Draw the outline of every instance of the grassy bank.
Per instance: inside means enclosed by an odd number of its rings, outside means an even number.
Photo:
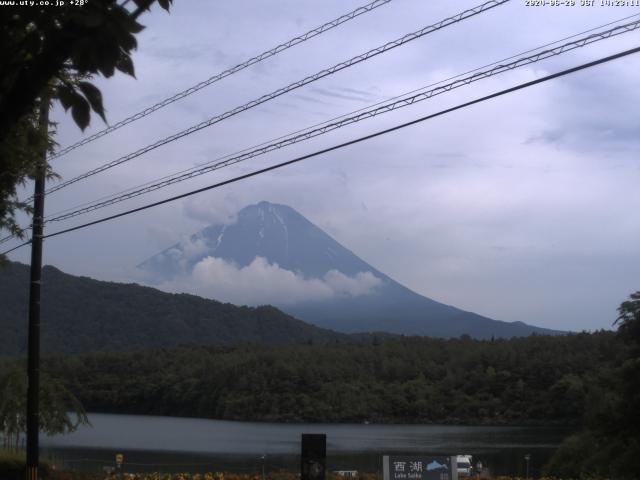
[[[24,452],[17,452],[0,449],[0,479],[5,480],[24,480],[25,476],[24,474],[26,462],[26,456]],[[42,480],[54,480],[53,470],[49,464],[45,462],[40,462],[39,466],[39,470]]]

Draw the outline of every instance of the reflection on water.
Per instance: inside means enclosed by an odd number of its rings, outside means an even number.
[[[516,474],[524,472],[524,455],[530,452],[532,473],[539,469],[562,439],[566,431],[558,428],[482,427],[424,425],[299,424],[237,422],[150,416],[90,414],[91,428],[83,427],[71,435],[42,438],[43,450],[58,462],[77,469],[94,470],[113,463],[115,452],[124,452],[127,471],[201,471],[222,470],[256,472],[261,471],[263,463],[267,471],[284,468],[297,470],[300,437],[301,433],[327,433],[328,469],[355,469],[372,472],[380,471],[382,454],[470,454],[479,459],[496,474]]]

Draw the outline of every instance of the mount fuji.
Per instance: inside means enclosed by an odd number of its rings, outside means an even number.
[[[466,334],[478,339],[560,333],[519,322],[505,322],[492,319],[432,300],[405,287],[367,263],[289,206],[263,202],[240,209],[233,223],[212,225],[144,261],[138,267],[148,283],[173,291],[182,290],[225,301],[229,298],[218,298],[224,290],[248,288],[260,292],[257,298],[248,298],[245,303],[270,303],[299,319],[323,327],[346,333],[361,332],[386,332],[398,334],[455,337]],[[244,300],[230,299],[239,304]]]

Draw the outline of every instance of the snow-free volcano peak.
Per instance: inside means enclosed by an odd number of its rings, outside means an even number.
[[[264,201],[242,208],[231,223],[212,225],[155,255],[139,265],[151,283],[170,290],[195,293],[223,301],[254,304],[271,303],[302,320],[343,332],[374,331],[447,337],[465,334],[480,338],[505,337],[552,332],[518,322],[509,323],[494,320],[441,303],[411,291],[361,259],[291,207]]]

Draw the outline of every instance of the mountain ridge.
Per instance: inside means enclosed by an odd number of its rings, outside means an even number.
[[[239,307],[187,294],[166,293],[147,286],[102,281],[67,274],[52,266],[44,266],[43,273],[41,310],[42,314],[42,348],[44,353],[72,354],[107,351],[134,351],[142,348],[187,345],[228,345],[247,342],[270,344],[352,342],[348,336],[307,324],[288,315],[271,306],[251,307]],[[29,266],[15,262],[0,267],[0,300],[3,306],[3,313],[0,317],[0,355],[23,355],[26,351]]]

